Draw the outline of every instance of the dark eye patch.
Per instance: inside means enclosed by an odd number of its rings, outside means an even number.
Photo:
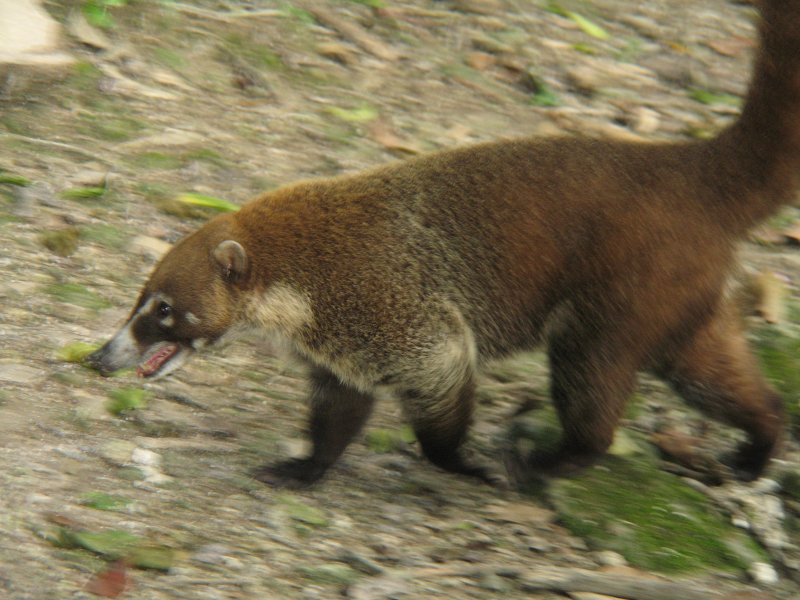
[[[161,301],[157,308],[157,315],[161,318],[165,318],[171,316],[173,309],[167,302]]]

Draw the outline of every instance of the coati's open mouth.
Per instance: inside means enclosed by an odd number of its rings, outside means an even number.
[[[181,366],[192,352],[191,348],[178,343],[168,342],[159,342],[148,349],[138,367],[137,368],[137,374],[141,377],[147,378],[160,377],[165,375],[173,371]]]

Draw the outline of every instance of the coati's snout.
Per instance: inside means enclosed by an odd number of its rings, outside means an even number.
[[[90,364],[102,374],[107,375],[121,369],[137,366],[137,373],[143,377],[158,377],[163,376],[179,368],[194,351],[203,347],[209,342],[208,338],[192,335],[192,324],[199,324],[199,319],[191,312],[175,308],[172,299],[161,293],[143,295],[135,310],[122,328],[103,346],[87,358]],[[189,327],[183,325],[184,320]]]
[[[137,366],[137,375],[148,378],[162,377],[178,369],[196,351],[216,341],[230,329],[236,319],[237,311],[238,288],[248,268],[247,254],[240,243],[230,239],[214,244],[201,230],[183,240],[164,257],[150,277],[126,323],[106,344],[88,357],[89,364],[105,376],[121,369]]]

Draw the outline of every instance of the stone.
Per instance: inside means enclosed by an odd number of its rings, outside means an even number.
[[[66,55],[58,54],[61,42],[61,28],[42,7],[38,0],[0,0],[0,63],[35,64],[69,64],[73,60]]]
[[[755,583],[762,585],[773,585],[779,582],[779,575],[773,566],[767,563],[757,562],[750,565],[748,569],[748,573]]]
[[[118,466],[126,466],[131,464],[133,451],[136,449],[136,445],[130,441],[119,439],[117,440],[111,440],[102,445],[97,451],[98,455],[111,464]]]
[[[64,78],[75,59],[67,53],[60,50],[61,38],[61,28],[42,7],[40,0],[0,0],[0,94],[8,98],[24,98],[29,95],[36,89],[43,89],[54,81]]]

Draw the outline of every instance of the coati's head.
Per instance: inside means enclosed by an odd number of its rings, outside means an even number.
[[[192,353],[217,340],[233,325],[238,315],[239,298],[250,269],[247,253],[241,243],[230,238],[229,222],[223,219],[215,219],[204,227],[180,241],[160,262],[145,285],[133,310],[127,321],[111,340],[89,357],[89,363],[103,374],[138,365],[138,375],[145,377],[161,377],[180,367]]]

